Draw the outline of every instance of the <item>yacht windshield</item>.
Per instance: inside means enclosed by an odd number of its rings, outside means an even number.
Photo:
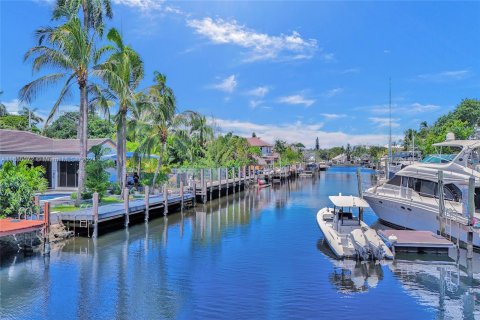
[[[425,157],[422,161],[422,163],[447,163],[451,162],[455,158],[456,154],[433,154]]]

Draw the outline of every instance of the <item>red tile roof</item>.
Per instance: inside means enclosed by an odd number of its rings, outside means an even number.
[[[257,137],[250,137],[252,138],[247,138],[247,140],[250,145],[250,146],[259,147],[272,147],[274,146],[264,141]]]

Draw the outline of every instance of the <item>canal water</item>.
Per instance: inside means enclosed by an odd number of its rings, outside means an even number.
[[[396,261],[378,264],[334,260],[314,219],[317,211],[328,204],[328,194],[357,194],[355,168],[332,168],[315,178],[304,178],[261,190],[250,190],[199,206],[193,210],[161,218],[103,235],[95,243],[92,239],[76,238],[54,247],[49,259],[39,255],[3,258],[0,265],[0,319],[278,319],[480,319],[480,277],[464,264],[448,259],[437,261],[425,256],[405,257]],[[362,171],[363,186],[369,185],[374,177],[371,171]],[[377,224],[375,214],[367,210],[365,220],[371,224]]]

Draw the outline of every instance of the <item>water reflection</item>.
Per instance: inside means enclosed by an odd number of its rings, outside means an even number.
[[[365,292],[371,288],[375,288],[384,276],[381,263],[369,261],[360,261],[347,259],[341,260],[336,259],[325,241],[322,239],[317,242],[317,247],[324,255],[330,259],[333,266],[333,271],[329,273],[329,279],[332,285],[341,293],[354,293]]]
[[[478,315],[479,283],[475,270],[469,278],[466,265],[453,260],[447,264],[436,262],[426,267],[424,262],[400,260],[388,265],[333,260],[315,224],[315,215],[318,209],[328,203],[328,195],[340,192],[350,195],[356,191],[355,172],[337,172],[333,170],[314,178],[293,181],[261,190],[253,189],[217,200],[180,213],[156,219],[103,235],[97,239],[75,238],[53,248],[49,259],[44,260],[41,255],[25,258],[21,254],[0,262],[1,299],[0,314],[7,319],[80,318],[84,319],[129,318],[135,319],[166,318],[240,318],[244,319],[269,318],[351,318],[354,313],[358,319],[388,318],[393,314],[399,318],[425,319],[430,318],[450,319],[462,318],[471,319]],[[349,299],[347,305],[342,297],[347,295]]]

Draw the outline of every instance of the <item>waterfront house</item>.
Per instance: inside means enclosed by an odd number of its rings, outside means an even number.
[[[33,160],[33,166],[44,166],[46,173],[46,177],[48,181],[48,188],[53,189],[75,189],[78,185],[79,148],[80,150],[79,139],[53,139],[30,132],[13,130],[6,130],[0,129],[0,165],[6,161],[12,161],[16,162],[25,159]],[[88,150],[90,151],[93,146],[100,146],[105,149],[105,154],[116,154],[116,144],[110,139],[104,138],[102,139],[88,139]],[[115,173],[115,170],[110,170],[111,175]],[[93,156],[90,152],[87,157]]]
[[[277,159],[278,161],[279,156],[277,153],[273,152],[273,145],[270,144],[257,137],[250,137],[252,138],[247,138],[248,144],[253,147],[259,147],[261,151],[261,153],[260,157],[255,157],[257,160],[257,164],[264,166],[273,166],[273,164]]]

